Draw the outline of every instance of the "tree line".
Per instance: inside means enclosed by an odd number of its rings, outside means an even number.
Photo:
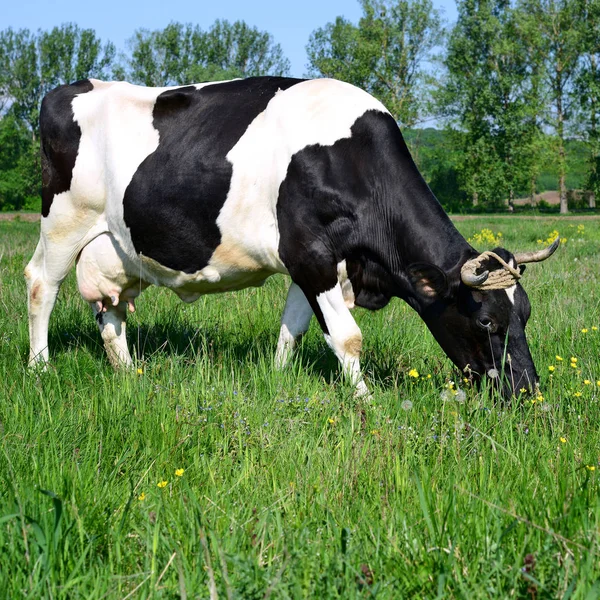
[[[447,209],[511,206],[517,197],[532,196],[539,190],[540,175],[552,164],[562,213],[568,210],[567,178],[573,166],[572,145],[578,143],[577,165],[590,207],[600,191],[600,138],[598,116],[600,97],[600,0],[457,0],[458,22],[448,28],[430,0],[360,0],[362,15],[357,24],[341,17],[312,32],[307,44],[307,76],[340,78],[367,90],[382,101],[406,131],[409,144],[430,185]],[[191,24],[172,23],[161,30],[135,30],[125,52],[118,52],[113,42],[101,40],[94,31],[69,23],[48,31],[0,30],[0,210],[33,209],[39,205],[39,110],[42,97],[55,86],[89,77],[124,80],[153,87],[258,75],[288,75],[291,65],[272,35],[239,21],[218,20],[206,30]],[[430,123],[443,130],[442,135],[420,135]],[[437,144],[422,143],[422,139],[437,139]]]

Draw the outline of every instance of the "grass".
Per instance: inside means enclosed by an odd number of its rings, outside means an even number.
[[[25,288],[22,273],[38,239],[36,223],[0,222],[0,589],[6,598],[506,598],[596,598],[600,596],[600,410],[600,324],[600,221],[556,221],[483,218],[457,223],[467,238],[487,227],[502,234],[505,246],[512,249],[533,249],[556,228],[569,240],[550,261],[529,267],[523,281],[534,308],[527,335],[542,381],[543,400],[502,404],[485,391],[466,390],[465,400],[446,391],[456,373],[418,317],[398,300],[379,313],[354,312],[365,336],[363,365],[374,397],[372,402],[355,400],[314,322],[290,369],[278,373],[272,364],[287,281],[275,276],[263,288],[203,298],[187,306],[166,289],[145,291],[128,323],[128,337],[138,356],[135,372],[114,373],[108,363],[91,312],[78,295],[73,274],[63,285],[50,325],[50,370],[32,374],[25,368],[28,346]]]

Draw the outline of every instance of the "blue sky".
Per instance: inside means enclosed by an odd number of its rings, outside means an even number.
[[[93,28],[103,40],[111,40],[120,49],[126,49],[126,41],[137,28],[158,29],[163,28],[171,21],[199,24],[203,28],[207,28],[218,18],[233,21],[239,19],[271,33],[291,62],[291,76],[303,76],[306,72],[306,59],[305,47],[311,32],[341,15],[354,22],[358,22],[361,12],[358,0],[305,0],[298,2],[284,2],[280,0],[256,0],[252,2],[239,0],[203,1],[178,0],[170,2],[163,0],[105,0],[101,2],[88,2],[84,0],[23,0],[10,2],[5,1],[0,12],[0,29],[11,28],[48,29],[66,22],[73,22],[81,27]],[[442,10],[446,19],[451,22],[457,18],[454,0],[434,0],[434,5]]]

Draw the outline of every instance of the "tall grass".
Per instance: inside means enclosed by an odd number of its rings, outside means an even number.
[[[523,279],[534,309],[527,335],[542,381],[542,398],[504,405],[485,391],[465,390],[467,398],[447,392],[449,382],[465,387],[418,317],[399,300],[377,314],[359,310],[354,313],[364,335],[364,367],[374,400],[356,401],[314,322],[290,368],[278,373],[272,363],[287,281],[274,277],[262,288],[204,298],[185,306],[169,290],[149,289],[128,321],[128,337],[138,356],[134,372],[114,373],[108,363],[90,310],[78,296],[73,274],[63,285],[50,326],[51,368],[42,374],[26,370],[28,348],[25,285],[21,274],[37,242],[37,224],[0,222],[0,593],[8,598],[402,598],[599,598],[600,472],[600,330],[599,253],[600,221],[585,221],[583,232],[575,221],[481,219],[458,223],[467,238],[489,226],[509,249],[532,249],[555,228],[569,240],[550,261],[529,267]]]

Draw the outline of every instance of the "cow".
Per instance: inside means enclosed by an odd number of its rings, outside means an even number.
[[[350,311],[355,305],[377,311],[399,296],[419,314],[453,364],[476,380],[505,373],[501,388],[507,396],[536,385],[538,378],[524,333],[531,307],[520,281],[523,263],[544,260],[554,252],[558,243],[536,252],[514,255],[502,248],[480,255],[458,232],[419,173],[394,118],[379,101],[361,89],[334,79],[253,78],[158,89],[89,79],[56,88],[44,98],[41,109],[42,218],[40,240],[24,274],[27,280],[31,365],[48,361],[48,323],[61,283],[75,263],[80,294],[93,308],[110,362],[116,367],[132,365],[125,332],[126,313],[142,290],[151,284],[169,287],[186,303],[206,294],[259,286],[274,273],[291,277],[275,357],[277,367],[285,367],[314,313],[329,345],[359,396],[369,394],[360,369],[362,334]]]

